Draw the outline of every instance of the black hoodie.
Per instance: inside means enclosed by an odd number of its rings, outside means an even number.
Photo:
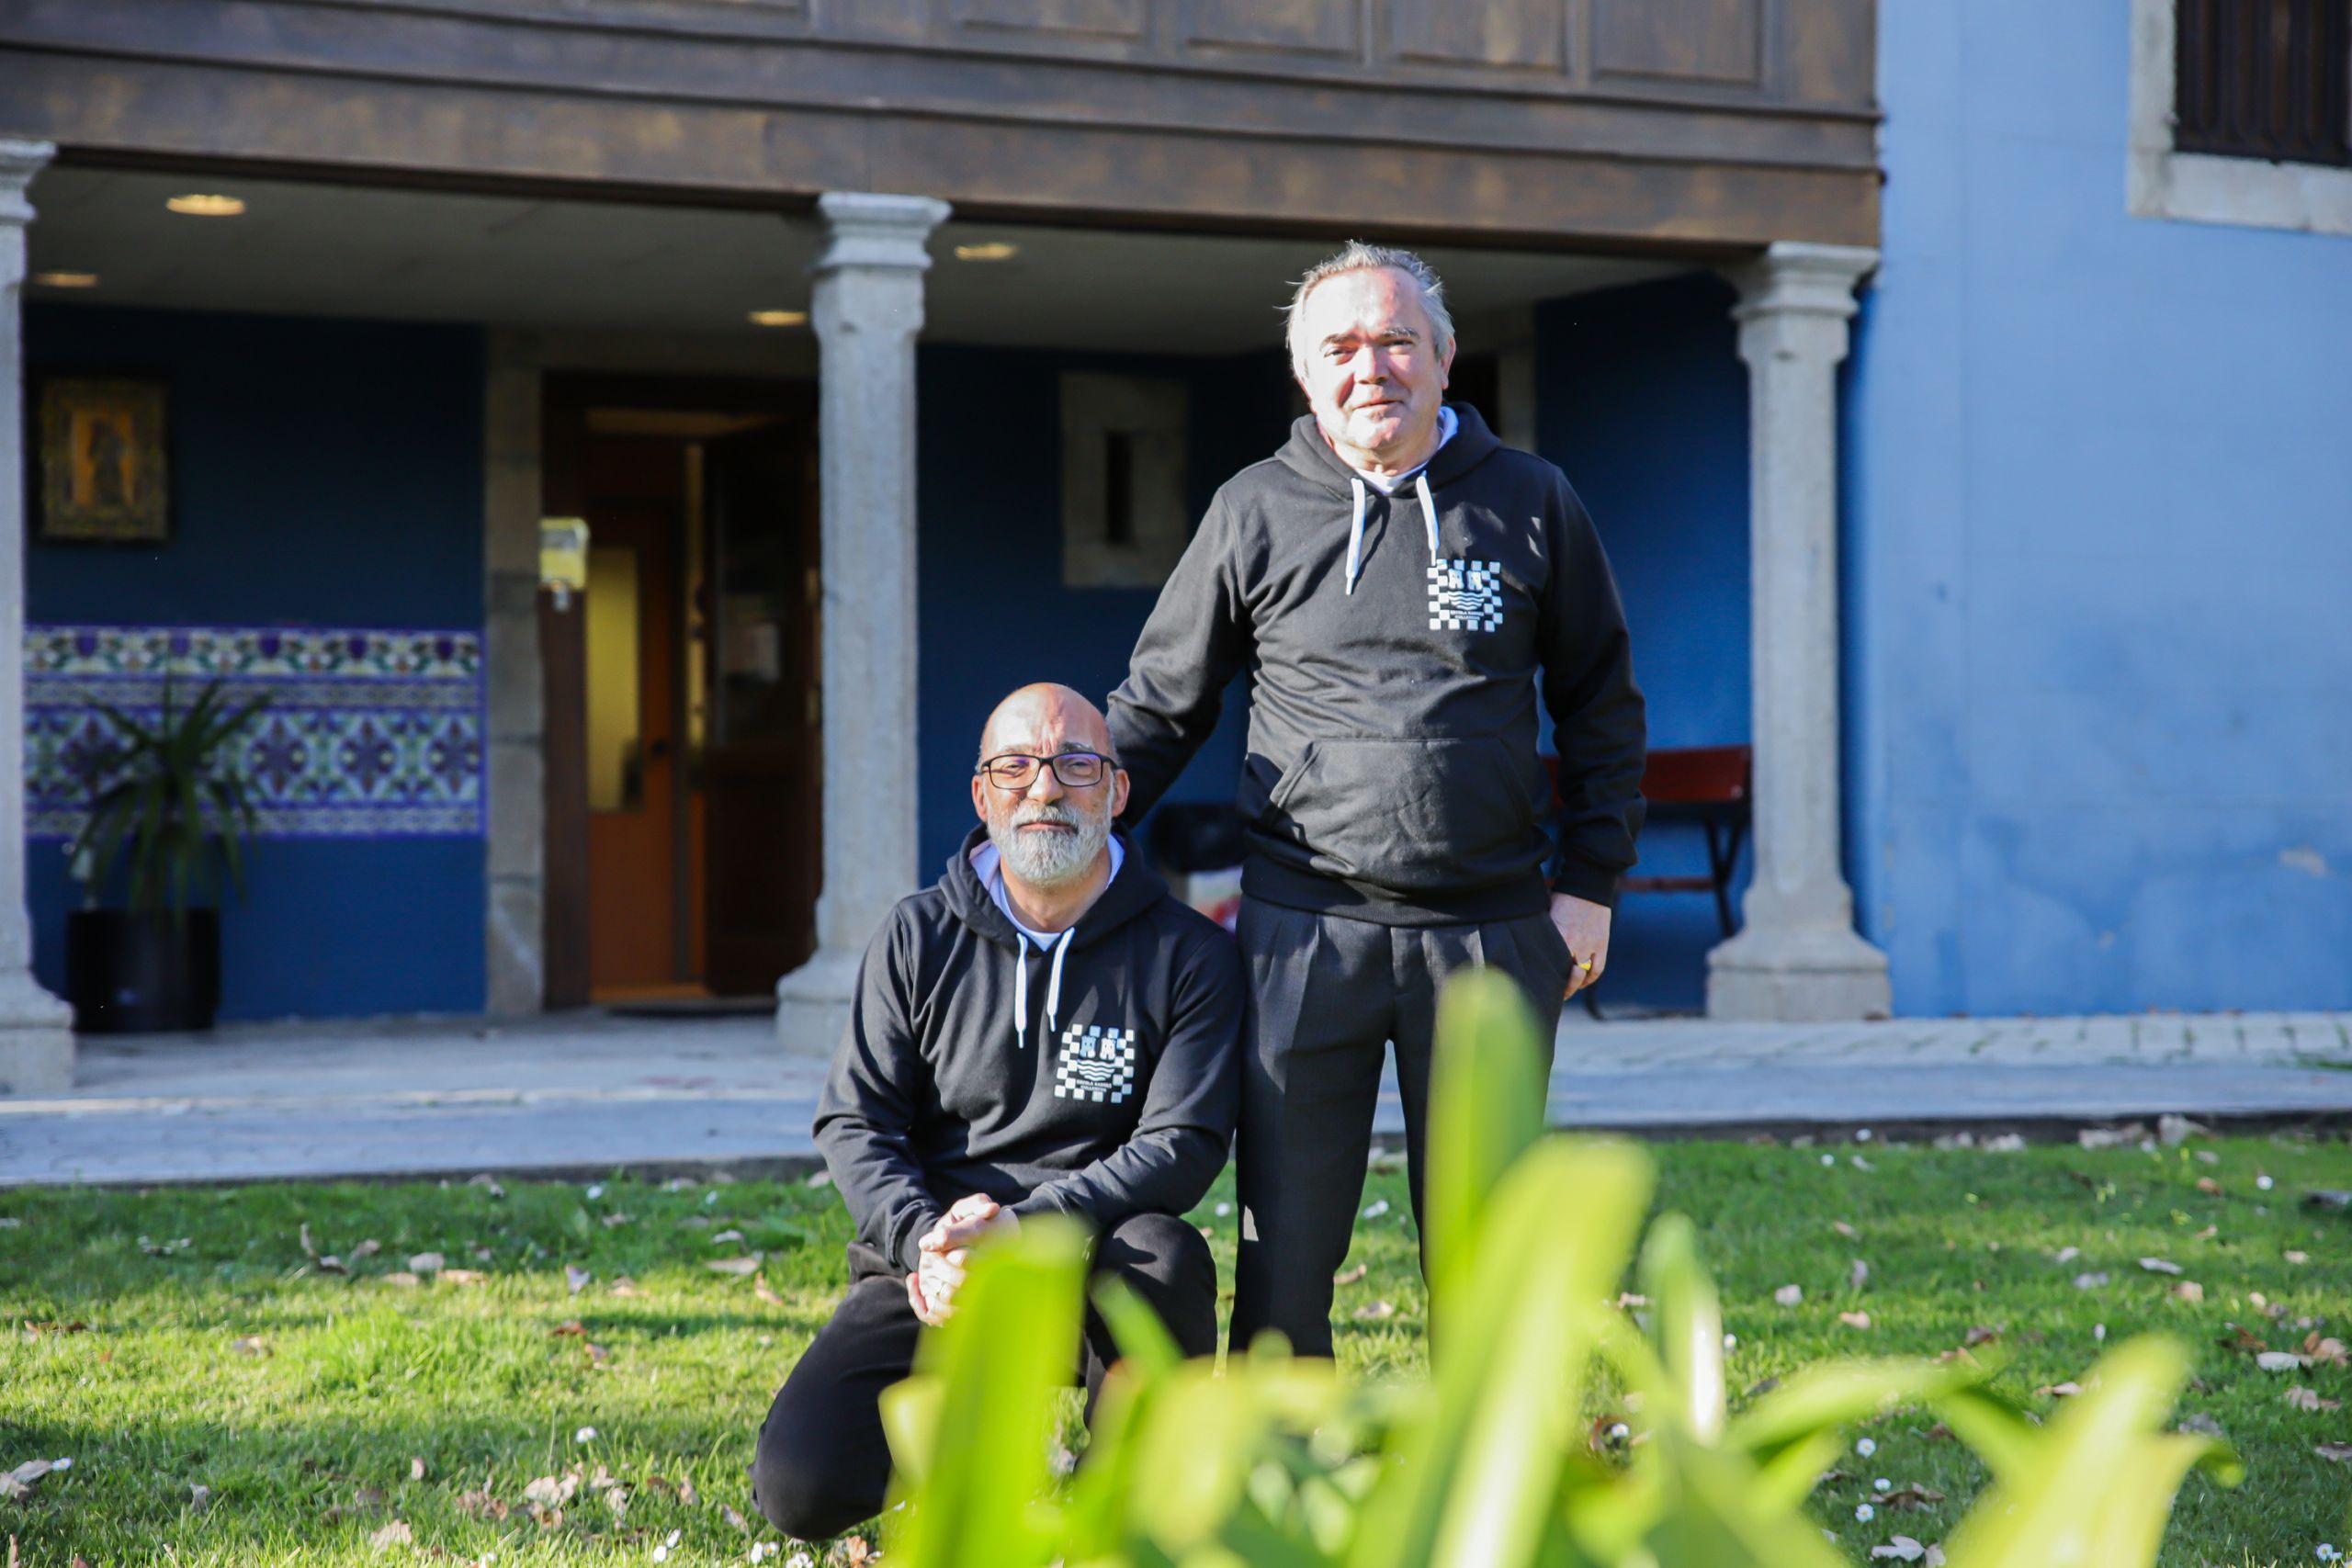
[[[1253,673],[1249,743],[1238,803],[1247,824],[1244,890],[1272,902],[1405,925],[1499,919],[1544,911],[1551,889],[1612,905],[1644,817],[1645,703],[1633,677],[1623,606],[1594,526],[1563,474],[1547,461],[1501,445],[1472,407],[1453,403],[1459,427],[1416,479],[1385,497],[1345,467],[1309,414],[1296,420],[1285,446],[1222,486],[1140,635],[1126,681],[1109,701],[1110,733],[1131,779],[1130,818],[1148,811],[1215,727],[1227,683],[1245,667]],[[1542,829],[1554,795],[1537,750],[1537,672],[1560,756],[1557,853]]]
[[[815,1138],[858,1226],[858,1243],[904,1272],[917,1268],[917,1241],[957,1198],[982,1192],[1024,1214],[1060,1211],[1105,1230],[1136,1212],[1184,1213],[1201,1199],[1225,1161],[1236,1111],[1243,984],[1238,958],[1224,931],[1170,897],[1164,882],[1134,852],[1055,952],[1037,950],[994,903],[968,859],[986,835],[976,828],[933,887],[899,900],[865,951],[851,1016],[815,1117]]]

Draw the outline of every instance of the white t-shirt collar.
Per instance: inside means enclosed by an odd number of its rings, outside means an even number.
[[[1001,853],[993,843],[985,840],[970,852],[969,859],[976,874],[994,903],[1018,931],[1040,950],[1049,949],[1064,933],[1040,931],[1023,925],[1012,909],[1001,868]],[[1116,878],[1125,860],[1125,852],[1117,833],[1109,838],[1110,874],[1105,886]]]
[[[1411,484],[1414,476],[1429,466],[1426,461],[1413,471],[1401,475],[1379,475],[1361,469],[1353,469],[1369,487],[1386,496],[1393,496]],[[1436,452],[1453,437],[1459,428],[1459,418],[1453,408],[1442,404],[1438,423],[1438,444],[1432,450],[1430,461],[1433,461]]]

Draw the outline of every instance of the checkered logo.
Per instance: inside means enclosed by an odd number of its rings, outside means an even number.
[[[1428,567],[1430,630],[1496,631],[1500,626],[1504,605],[1499,562],[1455,558],[1440,560]]]
[[[1117,1104],[1124,1101],[1134,1089],[1136,1038],[1135,1030],[1105,1029],[1101,1025],[1073,1026],[1062,1032],[1057,1055],[1054,1094],[1058,1098],[1099,1103]]]

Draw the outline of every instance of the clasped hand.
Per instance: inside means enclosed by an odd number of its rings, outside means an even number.
[[[954,1313],[954,1297],[965,1280],[970,1247],[988,1236],[1009,1235],[1019,1228],[1019,1216],[984,1195],[974,1194],[957,1201],[919,1240],[920,1268],[906,1278],[910,1303],[920,1321],[933,1327],[941,1325]]]

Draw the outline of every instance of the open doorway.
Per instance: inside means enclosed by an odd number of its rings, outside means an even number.
[[[573,376],[548,378],[543,443],[547,511],[587,523],[587,589],[563,609],[542,598],[541,635],[547,700],[548,1005],[691,1009],[773,997],[774,983],[811,952],[820,871],[815,389],[806,384]]]

